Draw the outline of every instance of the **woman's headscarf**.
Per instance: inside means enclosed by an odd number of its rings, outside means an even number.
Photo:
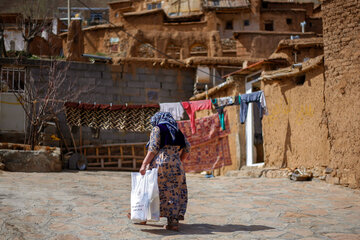
[[[173,140],[174,142],[176,133],[178,130],[178,126],[176,121],[171,114],[172,113],[166,112],[158,112],[151,117],[150,122],[153,127],[157,126],[160,124],[165,124],[169,131]]]

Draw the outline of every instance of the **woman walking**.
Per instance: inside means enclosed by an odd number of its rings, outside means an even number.
[[[190,151],[190,145],[185,137],[179,129],[176,122],[170,113],[162,112],[157,112],[151,119],[151,124],[153,127],[148,144],[148,152],[144,160],[140,169],[140,173],[144,175],[147,169],[158,168],[158,180],[160,203],[160,217],[167,217],[167,222],[166,229],[178,231],[178,224],[179,220],[183,220],[186,211],[187,203],[187,189],[185,173],[181,161],[187,158]]]

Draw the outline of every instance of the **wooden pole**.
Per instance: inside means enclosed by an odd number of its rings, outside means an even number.
[[[70,4],[71,0],[68,0],[67,7],[68,22],[68,29],[69,31],[71,20],[71,13]]]

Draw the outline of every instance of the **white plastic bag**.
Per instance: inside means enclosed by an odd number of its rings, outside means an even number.
[[[153,168],[149,174],[147,175],[148,189],[149,202],[147,220],[150,221],[159,221],[160,219],[160,202],[158,184],[158,170],[157,168]]]
[[[140,173],[136,172],[132,172],[132,180],[131,203],[131,220],[134,222],[143,222],[148,220],[153,221],[160,221],[160,209],[159,193],[157,181],[158,176],[157,171],[157,167],[151,170],[147,170],[145,175],[141,175]]]
[[[146,180],[144,176],[143,176],[139,173],[132,173],[132,180],[131,201],[131,220],[135,222],[142,222],[147,220],[148,206],[149,200],[147,195],[146,186]]]

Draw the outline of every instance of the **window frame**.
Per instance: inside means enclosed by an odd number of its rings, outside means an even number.
[[[1,67],[0,74],[0,92],[16,92],[20,93],[25,92],[25,88],[26,82],[27,73],[26,68],[17,67],[5,66],[6,67]],[[7,91],[3,91],[3,84],[7,86]],[[3,77],[5,72],[6,72],[6,78],[4,81]],[[16,76],[15,74],[17,74],[17,80],[16,78],[15,80]],[[9,79],[10,76],[13,79]],[[17,83],[14,82],[17,81]],[[10,81],[11,85],[9,83]]]

